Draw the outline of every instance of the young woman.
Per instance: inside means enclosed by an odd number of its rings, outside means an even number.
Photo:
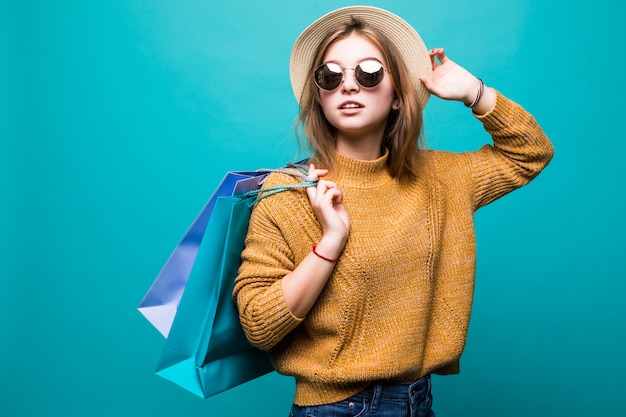
[[[260,202],[253,211],[234,294],[243,328],[251,343],[268,351],[277,372],[296,377],[296,392],[291,416],[432,416],[430,375],[456,373],[465,343],[472,301],[475,266],[475,242],[472,215],[477,209],[532,180],[547,164],[553,155],[552,145],[530,114],[449,59],[441,48],[427,51],[418,34],[402,18],[381,9],[360,6],[340,9],[321,17],[302,33],[294,45],[291,60],[291,82],[301,107],[299,120],[311,150],[309,176],[320,180],[315,188],[281,193]],[[476,152],[459,154],[424,150],[419,144],[422,111],[430,93],[444,99],[464,102],[494,140]],[[266,187],[295,181],[288,175],[272,174],[265,183]]]

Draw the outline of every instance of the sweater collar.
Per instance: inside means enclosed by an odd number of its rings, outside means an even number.
[[[361,160],[352,158],[337,152],[335,158],[335,168],[329,176],[330,179],[342,185],[360,188],[373,188],[379,186],[384,185],[393,180],[387,169],[388,150],[385,150],[385,154],[379,158],[374,160]]]

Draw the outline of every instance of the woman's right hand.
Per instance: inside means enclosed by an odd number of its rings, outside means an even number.
[[[315,214],[322,227],[323,233],[323,237],[318,246],[324,246],[329,257],[338,256],[346,243],[348,237],[350,226],[349,218],[343,203],[343,195],[337,184],[331,181],[320,179],[328,174],[328,170],[322,169],[316,169],[314,165],[310,163],[308,173],[309,177],[320,180],[316,187],[307,188],[307,194]]]

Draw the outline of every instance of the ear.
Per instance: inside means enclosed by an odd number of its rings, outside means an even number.
[[[392,104],[392,109],[394,110],[398,110],[400,107],[400,103],[399,99],[395,99]]]

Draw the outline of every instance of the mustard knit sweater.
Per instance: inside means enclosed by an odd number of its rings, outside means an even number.
[[[431,373],[458,373],[458,363],[465,344],[472,303],[475,271],[475,240],[473,217],[474,211],[532,180],[547,165],[553,154],[552,145],[530,114],[516,104],[497,93],[496,106],[490,113],[478,118],[492,137],[494,145],[486,145],[476,152],[456,153],[429,151],[430,175],[404,186],[388,174],[385,156],[373,161],[356,160],[337,154],[336,168],[329,176],[342,190],[351,225],[348,241],[319,299],[305,318],[296,318],[287,308],[281,289],[281,279],[298,265],[323,235],[304,190],[287,191],[262,200],[253,210],[234,292],[244,330],[250,341],[259,348],[267,350],[278,373],[294,376],[296,381],[295,403],[302,406],[336,402],[355,394],[375,380],[412,381]],[[291,183],[296,180],[283,174],[271,174],[265,186]]]

